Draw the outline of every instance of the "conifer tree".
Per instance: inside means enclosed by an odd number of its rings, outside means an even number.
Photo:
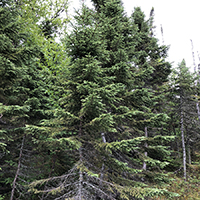
[[[24,45],[26,37],[21,31],[20,25],[18,21],[18,15],[16,11],[11,7],[7,6],[0,8],[1,16],[0,20],[1,22],[0,33],[1,41],[0,54],[1,64],[0,69],[1,75],[0,88],[1,86],[0,98],[1,128],[1,141],[3,141],[6,147],[7,151],[12,150],[10,146],[11,142],[16,138],[16,136],[20,137],[22,131],[19,127],[24,127],[24,120],[28,111],[29,111],[29,106],[24,105],[19,102],[19,98],[15,95],[19,88],[13,86],[13,85],[17,86],[22,76],[24,68],[23,67],[24,64],[30,56],[31,52],[31,48],[26,48]],[[3,182],[7,188],[6,182],[9,184],[10,172],[3,168],[4,174],[3,172],[2,178],[4,178]],[[13,163],[13,159],[8,157],[8,164]],[[3,157],[1,165],[5,164],[6,159]]]
[[[146,84],[149,85],[162,85],[162,83],[167,81],[168,75],[170,74],[171,70],[171,64],[166,61],[168,48],[167,46],[163,45],[160,46],[158,43],[158,39],[156,39],[152,34],[151,36],[151,31],[153,24],[153,16],[151,16],[149,20],[145,21],[145,16],[140,7],[136,7],[131,17],[132,23],[136,25],[137,29],[136,33],[133,38],[136,44],[134,54],[133,54],[136,59],[135,58],[135,63],[141,70],[145,70],[143,72],[146,76]],[[151,71],[147,71],[148,69],[150,70],[151,68]]]
[[[199,128],[197,115],[196,110],[196,106],[195,93],[197,90],[197,86],[195,85],[195,81],[196,81],[198,77],[194,74],[192,74],[186,66],[185,60],[181,60],[183,61],[179,64],[177,69],[175,70],[174,75],[172,80],[174,84],[173,83],[172,93],[174,97],[173,100],[174,103],[173,114],[178,120],[179,125],[177,127],[175,131],[180,133],[177,135],[179,139],[180,138],[182,145],[182,154],[183,159],[182,163],[184,174],[184,179],[186,180],[186,162],[187,153],[186,149],[189,148],[188,152],[190,152],[190,148],[195,141],[195,140],[198,141],[198,132]],[[188,154],[188,158],[191,158],[190,154]],[[179,127],[179,132],[178,130]]]
[[[0,57],[1,61],[0,68],[1,77],[0,84],[0,109],[1,117],[0,121],[1,131],[1,143],[0,147],[3,147],[4,152],[1,155],[1,163],[2,169],[1,174],[2,192],[6,197],[10,195],[10,199],[24,195],[22,198],[30,197],[25,188],[24,183],[35,179],[42,175],[35,172],[35,169],[30,169],[31,164],[33,168],[37,163],[35,153],[37,148],[36,147],[34,139],[40,137],[32,132],[32,135],[27,135],[26,126],[28,124],[36,125],[41,119],[48,118],[53,114],[49,111],[52,105],[52,100],[49,95],[49,88],[47,85],[47,81],[50,76],[49,71],[41,67],[38,61],[39,59],[39,47],[29,41],[33,38],[28,33],[28,29],[22,21],[20,16],[15,7],[16,6],[6,6],[0,8],[1,15],[0,19],[1,23],[0,28],[1,45],[0,50]],[[25,169],[29,167],[29,171]]]
[[[17,20],[17,15],[16,11],[11,8],[5,7],[1,7],[1,19],[0,17],[1,23],[0,31],[1,43],[0,51],[1,55],[1,66],[0,70],[1,76],[0,87],[1,85],[0,92],[1,114],[1,125],[6,128],[9,129],[16,127],[21,124],[21,120],[17,120],[14,123],[9,119],[7,115],[17,115],[23,112],[23,111],[27,112],[28,108],[25,106],[10,106],[15,104],[16,100],[13,96],[13,91],[12,85],[17,82],[21,78],[20,74],[23,70],[23,64],[29,56],[31,49],[29,48],[23,47],[24,41],[25,43],[25,38],[24,34],[19,32],[20,30],[20,26]],[[7,109],[9,114],[5,115]],[[23,117],[23,114],[18,118]]]
[[[167,80],[168,76],[171,71],[171,67],[169,63],[165,60],[167,56],[167,46],[159,46],[158,42],[153,33],[154,26],[153,23],[154,10],[152,7],[149,20],[145,20],[145,15],[138,6],[131,15],[131,20],[132,24],[136,27],[135,34],[133,34],[132,41],[135,41],[135,48],[132,55],[136,68],[136,75],[137,79],[135,79],[134,85],[138,87],[138,88],[142,88],[150,93],[152,97],[152,101],[151,112],[158,113],[162,113],[163,111],[160,105],[163,104],[163,98],[164,96],[160,90],[162,86]],[[154,126],[153,127],[149,126],[144,128],[144,133],[146,137],[149,136],[161,135],[163,128],[167,126],[163,124],[159,128]],[[146,169],[146,164],[144,161],[143,165],[143,169]],[[163,137],[167,136],[165,134]],[[147,143],[145,145],[147,148]],[[147,155],[147,152],[144,153]],[[159,152],[156,153],[159,155]]]
[[[60,100],[61,110],[56,113],[57,119],[50,121],[45,121],[46,129],[51,125],[48,130],[53,134],[50,140],[57,141],[57,143],[65,141],[68,145],[68,153],[71,147],[74,153],[73,159],[74,163],[73,166],[69,172],[56,177],[35,181],[31,185],[33,191],[39,192],[36,188],[47,182],[48,188],[43,188],[43,192],[49,193],[49,198],[60,199],[64,198],[87,199],[96,199],[100,198],[107,199],[137,199],[159,195],[165,195],[170,197],[175,195],[165,190],[159,189],[148,186],[147,176],[143,174],[139,163],[144,159],[140,157],[144,151],[144,143],[148,140],[143,137],[135,137],[135,134],[140,133],[147,123],[153,126],[164,123],[166,116],[162,114],[152,114],[149,107],[153,105],[153,99],[151,93],[146,89],[136,85],[132,86],[131,83],[137,75],[132,73],[130,61],[129,59],[131,52],[126,49],[128,41],[125,39],[130,31],[130,27],[126,28],[129,23],[128,19],[124,14],[123,8],[121,2],[117,0],[115,1],[94,1],[96,11],[91,10],[83,5],[80,13],[75,16],[76,21],[73,24],[73,33],[66,37],[67,49],[72,60],[69,70],[68,80],[65,87],[66,91],[65,95]],[[164,167],[166,163],[158,160],[147,158],[149,166],[155,166]],[[169,154],[165,147],[159,147],[151,149],[162,151],[163,155]],[[152,177],[165,181],[161,174],[152,173]],[[149,139],[149,144],[157,142],[161,137]]]

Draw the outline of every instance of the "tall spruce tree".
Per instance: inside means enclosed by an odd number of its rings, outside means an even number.
[[[15,5],[10,6],[8,4],[0,8],[1,13],[0,18],[1,23],[0,28],[1,45],[0,50],[0,57],[1,61],[0,68],[1,77],[0,84],[0,124],[1,128],[0,132],[1,141],[0,145],[3,149],[1,156],[0,166],[2,166],[0,173],[1,194],[10,199],[18,198],[22,199],[29,198],[33,199],[25,186],[28,182],[41,177],[45,177],[51,167],[51,156],[47,154],[49,153],[44,151],[44,148],[40,148],[41,156],[37,156],[38,146],[36,142],[39,138],[44,136],[33,133],[27,132],[27,124],[35,125],[42,119],[52,117],[52,113],[50,110],[52,107],[53,101],[50,95],[50,87],[46,85],[48,84],[51,76],[50,70],[39,62],[40,56],[41,46],[33,44],[33,38],[32,31],[29,32],[30,25],[25,27],[26,25],[22,19],[24,17],[22,13],[17,12]],[[46,167],[47,171],[46,173],[42,168],[45,166],[38,164],[38,160],[44,162],[49,161],[49,165]],[[46,157],[46,161],[42,160]],[[44,36],[42,41],[45,41]]]
[[[143,130],[146,124],[150,124],[154,126],[164,123],[166,116],[162,114],[154,114],[150,112],[150,108],[154,103],[151,93],[146,89],[136,85],[132,86],[133,79],[137,77],[136,71],[131,64],[132,60],[129,60],[131,52],[127,50],[127,39],[131,27],[125,28],[129,24],[128,18],[125,16],[121,1],[93,1],[96,9],[95,11],[89,9],[83,4],[81,11],[76,15],[72,33],[66,38],[67,50],[72,60],[69,70],[68,80],[65,87],[66,91],[64,97],[60,99],[61,110],[56,113],[57,118],[51,121],[45,121],[44,124],[51,135],[50,140],[54,141],[58,144],[62,142],[66,143],[68,147],[65,151],[70,152],[70,147],[73,152],[73,166],[69,172],[56,177],[35,181],[31,185],[33,191],[38,192],[38,186],[46,182],[48,187],[40,190],[49,193],[48,197],[54,199],[70,198],[81,199],[125,199],[138,199],[148,197],[164,195],[170,197],[175,195],[167,191],[150,186],[150,179],[165,181],[161,174],[152,173],[149,180],[150,174],[146,175],[142,172],[140,162],[144,160],[142,156],[144,151],[144,144],[148,140],[143,137],[134,137]],[[167,164],[158,159],[144,158],[149,162],[149,166],[158,166],[162,167]],[[165,147],[160,146],[152,149],[162,151],[163,155],[169,154]],[[157,143],[162,137],[158,137],[149,139],[149,144]]]
[[[104,43],[101,39],[101,30],[95,20],[94,12],[83,6],[80,14],[76,18],[76,25],[73,33],[67,38],[67,45],[70,49],[70,55],[72,58],[72,65],[69,69],[69,81],[66,83],[67,95],[60,100],[63,111],[58,114],[59,119],[55,120],[60,124],[60,131],[57,123],[57,132],[55,136],[60,140],[64,140],[73,146],[78,146],[79,147],[74,156],[74,160],[75,164],[70,173],[66,175],[62,175],[65,181],[61,184],[63,188],[59,187],[51,191],[61,190],[60,192],[61,198],[73,197],[78,199],[87,198],[95,199],[99,197],[106,198],[112,198],[112,193],[106,190],[105,186],[111,187],[114,185],[98,177],[98,174],[102,174],[102,165],[107,168],[109,156],[95,147],[100,142],[101,144],[101,133],[110,132],[115,132],[113,114],[109,111],[115,108],[114,103],[120,100],[119,95],[123,88],[123,84],[119,83],[114,85],[113,80],[116,78],[112,76],[106,76],[106,69],[101,68],[101,63],[97,60],[99,56],[105,52]],[[113,158],[110,158],[113,162],[117,164]],[[63,127],[64,123],[67,126]]]
[[[192,74],[189,70],[186,65],[185,60],[181,60],[183,61],[178,65],[177,69],[173,72],[173,75],[171,81],[173,84],[171,90],[171,99],[173,102],[174,107],[172,109],[173,114],[176,119],[178,119],[179,120],[173,122],[177,125],[174,127],[174,131],[180,141],[182,149],[182,164],[184,173],[184,177],[186,180],[186,165],[187,160],[191,160],[191,154],[190,150],[191,146],[195,146],[194,143],[199,141],[198,140],[199,135],[198,133],[199,127],[198,116],[196,110],[196,103],[195,94],[197,91],[197,85],[195,85],[195,81],[199,78],[194,74]],[[178,150],[179,146],[180,145],[176,144],[178,145]],[[188,148],[188,152],[187,154],[187,150]],[[191,161],[189,162],[191,165]]]
[[[1,106],[0,104],[1,122],[1,139],[5,144],[7,151],[8,152],[13,150],[10,145],[11,145],[12,141],[18,138],[23,135],[23,130],[22,130],[25,125],[25,119],[29,110],[29,106],[24,104],[19,100],[18,91],[20,90],[19,83],[23,76],[24,66],[25,62],[29,59],[31,54],[32,54],[32,50],[24,45],[26,42],[26,37],[23,33],[18,19],[18,14],[11,6],[0,7],[1,16],[0,20],[1,20],[0,34],[1,40],[0,56],[1,60],[1,65],[0,69],[1,73],[1,79],[0,88],[1,86],[0,98]],[[13,158],[10,153],[7,158],[1,159],[1,165],[3,165],[3,175],[0,177],[5,180],[3,180],[3,191],[5,187],[5,191],[9,190],[10,176],[11,171],[7,170],[9,169],[7,165],[11,165],[14,163]],[[3,156],[7,155],[4,152]],[[7,164],[5,164],[7,159]]]
[[[155,36],[150,33],[153,31],[153,15],[152,17],[151,15],[149,20],[145,20],[145,16],[140,7],[136,7],[134,11],[131,16],[131,20],[133,24],[137,27],[137,31],[133,37],[134,42],[135,40],[135,47],[133,55],[135,59],[134,58],[135,63],[141,71],[143,71],[144,75],[146,75],[146,85],[152,85],[150,86],[157,85],[162,85],[163,82],[166,82],[171,71],[171,67],[170,63],[166,61],[167,56],[168,47],[164,45],[159,45],[158,40],[158,39],[154,37]]]

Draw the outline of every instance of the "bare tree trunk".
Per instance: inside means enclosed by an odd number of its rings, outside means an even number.
[[[79,173],[79,181],[78,196],[78,200],[82,200],[82,186],[83,178],[83,174],[80,168]],[[80,146],[79,150],[79,154],[82,161],[82,149]]]
[[[191,39],[192,50],[193,62],[194,68],[194,72],[196,72],[196,68],[195,57],[193,47],[193,43]],[[197,100],[196,105],[197,113],[199,121],[200,121],[200,113],[199,104]],[[197,85],[197,82],[195,82],[195,85]],[[200,72],[199,71],[199,73],[200,73]],[[200,80],[199,79],[199,81],[200,81]]]
[[[15,176],[14,180],[12,184],[12,188],[10,200],[13,200],[14,196],[14,191],[15,193],[17,179],[19,175],[21,165],[21,161],[23,149],[25,141],[26,134],[25,136],[25,133],[22,140],[22,144],[21,145],[19,157],[17,170]]]
[[[180,121],[181,127],[181,134],[182,142],[183,156],[183,162],[184,174],[184,178],[186,182],[186,151],[185,146],[184,131],[184,123],[183,116],[183,112],[182,108],[183,102],[182,97],[183,99],[182,95],[182,91],[181,90],[180,101],[181,116],[181,123]]]
[[[186,157],[185,142],[184,137],[183,122],[183,117],[181,117],[181,135],[182,141],[183,155],[183,162],[184,174],[184,178],[186,181]]]
[[[105,134],[103,133],[101,133],[103,143],[107,143],[106,142]]]
[[[145,137],[148,137],[148,134],[147,127],[145,127]],[[146,170],[146,162],[144,160],[143,165],[143,170]],[[145,141],[145,147],[148,147],[147,143]],[[147,156],[147,152],[145,152],[144,155]]]
[[[186,125],[186,130],[187,136],[186,141],[186,145],[188,160],[188,164],[191,165],[191,153],[190,144],[189,131]]]
[[[79,177],[78,192],[78,200],[82,200],[82,186],[83,178],[83,174],[80,168],[79,173]],[[79,132],[79,137],[83,136],[82,135],[82,117],[80,117],[80,121]],[[80,147],[79,150],[79,158],[82,164],[83,159],[82,152],[82,147]]]
[[[104,177],[104,172],[105,166],[103,162],[101,169],[100,180],[101,178],[100,185],[101,187],[102,185],[102,181]],[[106,143],[105,133],[104,135],[103,131],[101,134],[103,143]]]
[[[191,151],[190,146],[189,144],[187,150],[188,148],[188,162],[190,166],[191,164]]]
[[[199,121],[200,121],[200,114],[199,103],[197,101],[196,104],[197,113]]]
[[[198,65],[198,75],[200,75],[200,63]],[[200,56],[198,51],[197,51],[199,62],[200,62]],[[200,79],[198,80],[199,82],[200,85]]]

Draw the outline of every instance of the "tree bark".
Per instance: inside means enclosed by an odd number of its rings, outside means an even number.
[[[190,166],[191,164],[191,150],[189,145],[188,147],[188,162]]]
[[[24,134],[22,141],[21,147],[20,150],[19,158],[18,165],[14,180],[12,184],[12,188],[10,200],[13,200],[14,196],[14,191],[15,193],[17,179],[19,175],[21,164],[22,153],[23,151],[25,140],[26,135]]]
[[[101,133],[103,143],[107,143],[106,142],[105,134],[103,133]]]
[[[181,123],[180,121],[181,129],[181,135],[182,141],[183,157],[183,162],[184,176],[185,182],[186,180],[186,152],[185,145],[184,130],[184,124],[183,113],[183,109],[182,107],[183,103],[183,99],[182,92],[181,90],[180,101],[181,117]]]
[[[101,181],[100,182],[100,186],[102,186],[102,181],[104,177],[104,172],[105,166],[103,162],[101,169],[100,179]],[[106,143],[105,133],[104,135],[103,131],[101,134],[103,143]]]
[[[82,186],[83,178],[83,174],[80,168],[79,173],[79,177],[78,192],[78,200],[82,200]],[[80,117],[80,121],[79,132],[79,139],[82,135],[82,117]],[[79,158],[82,164],[83,160],[82,151],[82,147],[80,147],[79,150]]]
[[[188,164],[191,165],[191,151],[189,139],[187,139],[187,146],[188,160]]]
[[[78,200],[82,200],[82,186],[83,178],[83,174],[80,168],[79,173],[79,181],[78,196]],[[82,149],[80,146],[79,151],[80,158],[82,161]]]

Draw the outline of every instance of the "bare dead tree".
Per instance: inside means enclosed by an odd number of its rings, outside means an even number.
[[[105,166],[103,162],[102,166],[101,171],[100,179],[103,180],[104,176],[104,172]],[[106,143],[105,133],[102,132],[101,134],[103,143]],[[102,180],[100,183],[100,186],[102,186]]]
[[[195,57],[193,45],[193,41],[191,39],[192,52],[193,60],[194,72],[196,72],[196,66]],[[196,105],[197,113],[199,121],[200,121],[200,110],[198,101],[197,99]],[[197,85],[197,82],[195,82],[195,85]]]
[[[184,176],[185,182],[187,177],[186,170],[186,150],[185,146],[184,131],[184,126],[183,111],[183,92],[181,88],[180,100],[180,104],[181,120],[180,124],[181,126],[181,136],[182,140],[183,156],[183,164],[184,172]]]

